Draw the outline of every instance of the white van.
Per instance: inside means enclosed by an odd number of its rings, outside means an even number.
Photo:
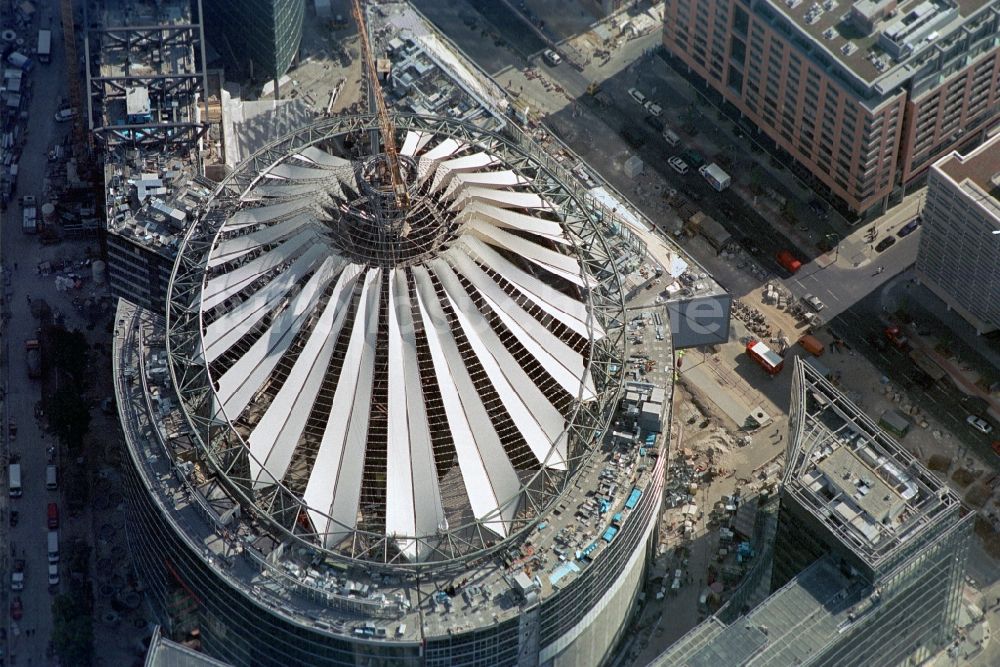
[[[54,490],[58,489],[58,480],[57,465],[49,464],[46,468],[46,488],[49,490]]]
[[[674,132],[670,128],[665,128],[662,133],[663,138],[669,146],[673,147],[678,145],[680,141],[680,137]]]
[[[19,463],[9,464],[9,493],[10,497],[15,498],[22,496],[22,490],[21,467]]]
[[[54,530],[48,532],[48,563],[59,563],[59,545],[58,532]]]

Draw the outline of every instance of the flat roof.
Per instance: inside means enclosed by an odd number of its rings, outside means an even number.
[[[963,156],[957,151],[950,153],[936,162],[934,168],[968,194],[978,206],[988,210],[1000,221],[1000,132],[971,152]]]
[[[873,569],[905,543],[914,543],[915,536],[929,530],[936,530],[961,507],[960,499],[950,488],[899,445],[865,413],[809,365],[796,360],[795,369],[799,394],[793,394],[793,415],[798,414],[798,423],[792,423],[792,448],[784,479],[784,491],[822,524],[844,545]]]
[[[715,667],[719,665],[730,667],[781,667],[805,663],[852,622],[850,617],[871,592],[864,581],[851,579],[844,575],[831,556],[825,556],[811,565],[745,615],[727,626],[715,615],[697,626],[653,661],[654,667]]]
[[[907,502],[898,491],[884,482],[874,469],[863,461],[847,447],[839,447],[817,464],[817,469],[823,473],[828,487],[838,494],[851,499],[861,510],[880,522],[894,518]]]
[[[903,69],[907,61],[937,40],[943,40],[968,17],[993,0],[901,0],[897,2],[862,0],[855,2],[848,0],[769,0],[767,5],[791,22],[842,67],[869,85],[885,77],[889,89],[905,80],[912,72],[909,68]],[[862,16],[870,17],[868,21],[862,20]],[[869,28],[861,27],[867,23]]]

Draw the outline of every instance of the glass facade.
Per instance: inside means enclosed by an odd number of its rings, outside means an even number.
[[[301,40],[305,8],[303,0],[202,0],[205,16],[204,29],[210,43],[222,57],[227,69],[252,81],[266,81],[279,78],[289,69],[298,51]]]

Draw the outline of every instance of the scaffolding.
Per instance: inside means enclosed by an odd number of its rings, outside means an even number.
[[[164,150],[194,146],[208,129],[207,109],[198,106],[205,103],[207,86],[200,0],[176,0],[162,4],[136,5],[125,0],[113,0],[101,4],[101,16],[90,17],[91,3],[85,3],[85,52],[88,96],[87,103],[90,130],[106,148],[137,147],[148,150]]]
[[[378,182],[377,156],[365,155],[366,138],[380,125],[377,115],[335,117],[300,129],[259,150],[224,180],[185,240],[172,278],[168,311],[171,373],[204,457],[231,488],[285,534],[341,556],[364,561],[420,565],[481,557],[529,530],[564,492],[594,453],[620,389],[625,322],[621,283],[606,239],[613,236],[535,156],[499,136],[456,120],[399,115],[392,119],[401,139],[400,164],[411,196],[404,210]]]

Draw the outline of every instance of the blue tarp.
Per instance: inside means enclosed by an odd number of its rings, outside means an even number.
[[[614,526],[609,526],[601,537],[608,543],[612,542],[618,532],[618,528]]]
[[[581,570],[574,562],[567,562],[558,566],[549,577],[550,584],[555,585],[565,576],[573,572],[579,573]]]
[[[580,560],[588,559],[593,552],[597,548],[598,544],[595,542],[590,545],[578,553],[577,557],[579,561]]]
[[[626,509],[634,509],[642,495],[642,491],[639,489],[633,489],[630,495],[625,504]]]

